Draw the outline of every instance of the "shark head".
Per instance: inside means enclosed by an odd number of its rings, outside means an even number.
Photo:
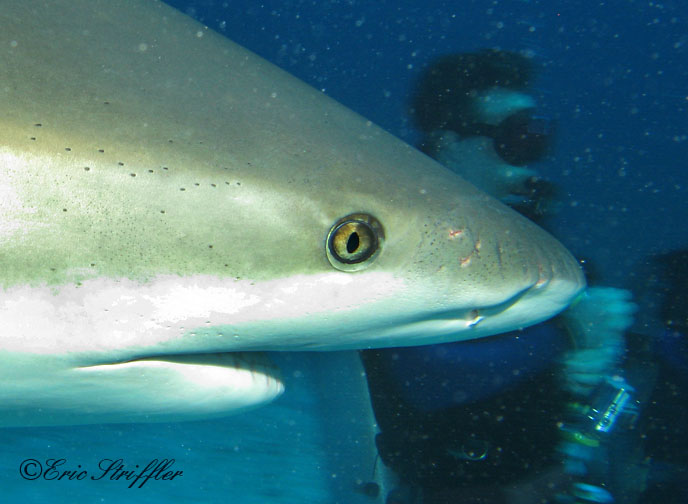
[[[576,261],[553,237],[424,155],[295,78],[163,4],[145,0],[59,0],[47,3],[25,0],[1,11],[0,97],[5,105],[0,120],[0,236],[3,266],[0,281],[0,425],[41,425],[193,419],[225,414],[269,402],[283,391],[278,371],[260,355],[265,350],[335,350],[425,344],[483,337],[537,323],[562,310],[585,285]]]

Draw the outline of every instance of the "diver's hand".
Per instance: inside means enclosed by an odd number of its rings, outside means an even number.
[[[568,328],[573,333],[577,346],[582,349],[587,348],[597,348],[605,344],[605,340],[601,336],[608,333],[622,334],[633,324],[633,315],[638,307],[632,300],[632,294],[628,290],[609,287],[589,287],[578,302],[569,307],[564,313]]]
[[[625,348],[624,333],[633,323],[633,315],[637,308],[629,291],[610,287],[593,287],[587,289],[579,301],[567,309],[563,314],[566,327],[574,341],[575,349],[565,355],[563,363],[565,367],[563,372],[565,387],[576,394],[588,394],[604,377],[615,373]]]

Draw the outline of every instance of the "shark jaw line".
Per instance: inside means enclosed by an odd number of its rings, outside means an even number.
[[[564,309],[566,305],[557,300],[555,295],[550,299],[535,296],[535,292],[542,287],[535,284],[524,289],[506,301],[497,304],[480,306],[472,309],[453,309],[401,323],[394,327],[381,328],[370,346],[376,348],[402,346],[410,346],[407,342],[411,340],[413,345],[426,345],[446,343],[448,341],[459,341],[470,340],[518,330],[543,321],[551,317],[529,318],[525,324],[522,317],[538,311],[541,305],[552,305],[552,312],[556,313]]]
[[[425,308],[422,301],[432,293],[416,285],[411,287],[391,273],[379,272],[349,273],[329,272],[309,275],[302,274],[261,282],[201,275],[182,277],[175,275],[158,275],[144,282],[123,278],[115,279],[97,278],[58,287],[38,286],[17,286],[0,293],[0,323],[7,333],[2,345],[5,351],[60,356],[74,368],[156,359],[167,360],[208,353],[228,354],[272,350],[334,350],[411,345],[477,337],[520,328],[527,324],[511,316],[493,326],[492,319],[501,320],[506,313],[518,312],[523,301],[535,294],[541,299],[550,282],[533,282],[477,300],[455,300],[448,297]],[[335,343],[321,335],[334,332],[339,336]],[[36,321],[30,328],[21,322],[31,316]]]

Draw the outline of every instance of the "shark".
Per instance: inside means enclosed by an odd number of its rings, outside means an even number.
[[[0,418],[0,426],[35,426],[192,420],[222,416],[267,404],[285,390],[279,369],[265,357],[265,351],[329,351],[426,344],[478,338],[528,326],[556,315],[573,300],[586,285],[577,262],[558,240],[404,142],[315,89],[172,8],[156,0],[2,0],[0,11]]]

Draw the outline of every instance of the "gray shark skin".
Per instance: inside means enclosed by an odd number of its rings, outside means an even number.
[[[0,258],[0,426],[67,425],[84,423],[173,421],[217,417],[268,403],[284,391],[279,372],[260,355],[261,350],[338,350],[433,343],[483,337],[540,322],[563,310],[585,285],[576,260],[549,234],[378,127],[260,58],[169,7],[153,0],[0,1]]]

